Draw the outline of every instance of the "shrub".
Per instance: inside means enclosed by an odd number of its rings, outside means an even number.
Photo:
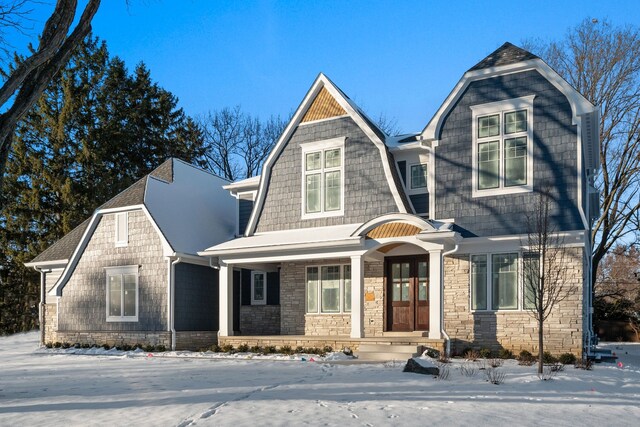
[[[295,350],[296,353],[302,353],[304,352],[304,348],[301,346],[297,346]]]
[[[476,364],[466,362],[468,363],[463,363],[460,367],[460,371],[463,376],[469,377],[473,377],[477,374],[478,370]]]
[[[438,363],[438,374],[437,379],[440,380],[446,380],[449,378],[450,372],[449,367],[447,364],[443,363]]]
[[[558,362],[558,359],[554,356],[548,351],[545,351],[543,354],[543,363],[546,364],[552,364]]]
[[[332,347],[327,345],[323,347],[322,352],[326,354],[326,353],[330,353],[333,352],[333,348]]]
[[[353,352],[351,348],[345,347],[342,351],[345,355],[349,356],[353,356]]]
[[[526,350],[522,350],[519,354],[518,358],[519,364],[520,365],[526,366],[530,366],[534,364],[536,359],[535,358],[532,354],[532,353]]]
[[[137,342],[134,346],[133,344],[133,350],[139,349],[144,350],[144,348],[142,344],[138,343]]]
[[[480,359],[480,355],[478,351],[472,349],[468,349],[464,354],[464,358],[471,361],[476,361],[479,357]]]
[[[158,352],[164,352],[166,351],[166,347],[165,346],[160,344],[155,347],[155,350]]]
[[[491,357],[492,353],[490,349],[488,348],[483,348],[479,350],[479,354],[481,358],[485,358],[486,359]]]
[[[91,347],[91,345],[87,343],[83,343],[81,347],[84,349],[92,348]]]
[[[217,344],[212,344],[209,348],[210,351],[218,353],[219,352],[221,352],[221,349],[219,345]]]
[[[591,370],[593,366],[593,361],[590,359],[577,359],[574,366],[576,369]]]
[[[67,342],[63,342],[61,345],[61,346],[63,349],[67,349],[71,347],[71,344]]]
[[[154,346],[149,344],[147,344],[146,346],[145,344],[144,350],[147,352],[153,352],[154,350]]]
[[[80,343],[74,343],[73,347],[76,349],[80,349],[82,347]]]
[[[514,355],[512,351],[508,349],[503,348],[499,351],[498,356],[501,359],[513,359],[514,357]]]
[[[112,348],[111,347],[109,344],[105,343],[102,346],[102,347],[104,350],[108,350]],[[151,351],[153,350],[148,350]]]
[[[259,354],[262,353],[263,350],[261,346],[255,345],[250,348],[250,351],[253,353]]]
[[[131,345],[127,344],[123,344],[121,347],[123,351],[128,351],[132,350],[132,349]]]
[[[492,384],[499,385],[503,383],[505,379],[506,375],[505,373],[495,368],[490,368],[485,371],[486,377],[488,382]]]
[[[47,342],[46,344],[45,342],[45,347],[50,349],[54,347],[54,344],[51,342]]]
[[[273,354],[277,352],[276,347],[272,345],[268,346],[265,346],[263,349],[263,354],[267,355],[269,354]]]
[[[281,354],[289,355],[293,353],[293,351],[292,347],[288,345],[283,345],[285,346],[281,346],[279,350]]]
[[[493,358],[489,360],[489,366],[492,368],[497,368],[503,365],[503,360],[499,358]]]
[[[558,356],[558,358],[559,362],[565,365],[575,364],[576,360],[576,356],[574,354],[570,353],[564,353]]]
[[[442,364],[446,364],[451,362],[450,358],[446,357],[446,355],[441,354],[438,358],[438,362],[440,362]]]
[[[249,351],[249,347],[246,343],[242,343],[244,344],[239,345],[237,350],[240,352],[245,353]]]

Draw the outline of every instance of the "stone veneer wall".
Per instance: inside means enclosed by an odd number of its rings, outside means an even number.
[[[279,305],[242,305],[240,308],[240,331],[242,335],[279,335],[281,328],[281,309]]]
[[[163,345],[166,349],[170,348],[171,337],[170,332],[154,331],[57,331],[55,341],[63,343],[66,342],[70,344],[78,343],[85,344],[93,344],[97,345],[108,344],[111,346],[116,346],[124,344],[133,345],[137,344],[148,345]]]
[[[45,332],[44,343],[52,342],[51,343],[59,341],[57,337],[57,307],[55,303],[48,303],[44,305],[44,326]],[[46,298],[54,299],[54,297],[48,297]]]
[[[305,314],[305,335],[318,336],[350,336],[351,330],[351,313],[344,313],[342,314]]]
[[[384,261],[377,262],[365,262],[364,269],[364,285],[365,295],[373,293],[374,301],[364,301],[364,336],[369,337],[382,336],[384,331]]]
[[[176,350],[191,350],[195,351],[208,348],[217,343],[217,339],[218,331],[176,331]]]
[[[102,216],[71,277],[63,289],[58,308],[59,312],[59,331],[95,331],[132,332],[167,331],[167,262],[163,255],[162,244],[157,232],[142,210],[135,210],[128,213],[129,242],[127,247],[115,247],[115,214],[109,214]],[[139,264],[139,301],[137,322],[106,322],[106,276],[105,267],[123,266]]]
[[[453,354],[458,353],[469,347],[499,349],[503,347],[516,353],[524,349],[536,353],[538,344],[537,323],[528,311],[470,312],[470,302],[469,255],[462,254],[444,258],[444,327],[451,339],[451,350]],[[578,290],[559,304],[545,322],[545,331],[544,340],[545,349],[555,354],[569,352],[579,355],[582,353],[582,302],[583,248],[569,248],[567,254],[569,269],[566,276]]]

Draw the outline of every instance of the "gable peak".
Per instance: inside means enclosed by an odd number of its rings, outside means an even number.
[[[467,71],[473,71],[521,62],[538,58],[537,56],[519,47],[514,45],[509,42],[505,42],[505,43],[482,60]]]

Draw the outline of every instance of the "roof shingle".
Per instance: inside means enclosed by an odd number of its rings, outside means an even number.
[[[508,42],[505,43],[470,69],[467,71],[474,71],[503,65],[507,65],[538,58],[537,56],[527,51]]]

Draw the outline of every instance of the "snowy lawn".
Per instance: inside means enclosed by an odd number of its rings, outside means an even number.
[[[622,367],[612,364],[597,364],[591,372],[568,366],[551,381],[540,381],[535,374],[535,367],[519,367],[515,361],[508,361],[499,369],[506,373],[505,383],[497,386],[486,382],[483,370],[472,377],[461,375],[462,360],[451,362],[449,379],[438,381],[432,377],[402,372],[403,364],[332,365],[303,361],[220,359],[197,353],[192,358],[179,354],[149,357],[147,353],[124,353],[109,355],[75,355],[39,350],[37,332],[0,338],[0,426],[67,425],[148,425],[161,426],[214,425],[428,425],[536,425],[637,426],[640,419],[640,344],[608,345],[620,358]]]

